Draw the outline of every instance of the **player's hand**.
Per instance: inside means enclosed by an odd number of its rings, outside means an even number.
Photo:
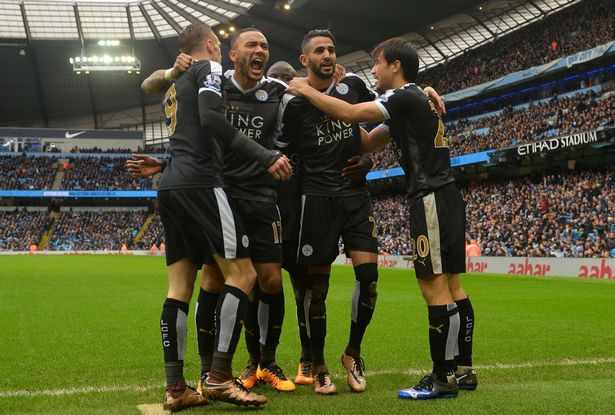
[[[281,155],[267,170],[276,180],[285,180],[285,181],[290,179],[292,175],[292,167],[290,161],[285,155]]]
[[[347,165],[343,169],[341,174],[343,178],[349,181],[355,181],[364,179],[366,174],[370,171],[373,166],[373,162],[369,157],[363,156],[354,156],[347,160]]]
[[[335,65],[334,76],[334,80],[336,85],[338,85],[346,76],[346,70],[344,66],[337,64]]]
[[[134,154],[132,156],[133,158],[126,161],[125,165],[127,170],[130,172],[133,177],[147,177],[152,176],[162,171],[163,162],[156,158],[150,156]]]
[[[171,73],[174,79],[178,79],[191,65],[193,62],[192,56],[184,53],[180,53],[177,57]]]
[[[287,89],[287,92],[294,95],[301,96],[303,95],[303,91],[304,91],[308,88],[310,88],[307,78],[296,77],[291,80]]]
[[[431,100],[435,102],[436,109],[440,115],[442,115],[446,114],[446,108],[444,103],[442,99],[437,92],[433,88],[428,86],[429,87],[424,88],[423,91]]]

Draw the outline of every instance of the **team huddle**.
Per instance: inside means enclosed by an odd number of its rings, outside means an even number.
[[[161,94],[168,128],[170,158],[167,163],[148,156],[135,156],[126,166],[134,175],[147,176],[162,172],[158,194],[158,206],[165,233],[169,288],[160,320],[167,386],[164,408],[172,412],[218,400],[240,405],[264,405],[268,399],[252,388],[263,381],[279,391],[292,392],[298,385],[312,385],[316,394],[329,395],[338,393],[325,361],[326,303],[332,264],[338,255],[340,236],[354,268],[355,278],[348,342],[340,357],[352,392],[366,391],[365,367],[361,355],[361,344],[377,304],[378,260],[377,226],[365,180],[372,163],[364,155],[390,142],[405,172],[410,213],[411,245],[417,280],[428,307],[429,341],[434,370],[412,387],[399,390],[400,398],[423,399],[457,396],[459,389],[475,390],[478,383],[471,356],[474,321],[473,306],[460,284],[460,273],[465,272],[465,207],[454,182],[441,115],[443,105],[434,90],[417,88],[418,56],[405,39],[396,38],[380,43],[372,53],[377,93],[370,90],[360,78],[336,66],[335,39],[329,30],[308,31],[302,42],[300,60],[307,71],[307,78],[295,78],[293,68],[283,61],[273,64],[265,76],[270,50],[265,36],[256,28],[241,29],[233,35],[229,56],[235,68],[222,72],[220,41],[206,24],[190,24],[178,37],[180,53],[172,69],[155,71],[141,86],[147,93]],[[293,286],[301,348],[297,374],[291,381],[275,361],[285,312],[281,269],[288,271]],[[201,374],[196,390],[187,385],[183,372],[188,310],[198,270],[203,269],[195,313]],[[230,367],[243,329],[249,360],[242,374],[235,378]],[[381,123],[368,133],[359,122]]]

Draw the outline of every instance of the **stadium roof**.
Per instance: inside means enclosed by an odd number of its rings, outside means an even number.
[[[1,0],[0,5],[0,38],[29,39],[150,39],[177,36],[181,29],[194,21],[201,21],[213,26],[227,24],[241,14],[245,14],[256,1],[222,0],[201,1],[195,0],[79,0],[75,1],[59,0]]]
[[[73,1],[51,0],[0,0],[0,89],[13,99],[0,103],[0,125],[61,125],[60,118],[92,115],[98,129],[108,125],[101,117],[103,113],[141,107],[157,102],[156,98],[142,96],[138,87],[143,76],[158,68],[169,67],[177,53],[176,36],[191,21],[205,21],[224,33],[223,42],[232,27],[256,26],[266,34],[271,45],[271,61],[284,60],[298,66],[297,58],[302,37],[309,29],[330,27],[337,36],[338,61],[371,83],[369,52],[374,45],[387,38],[401,35],[413,40],[419,52],[421,69],[436,65],[539,19],[552,12],[575,3],[580,0],[440,0],[437,5],[420,0],[400,0],[385,2],[370,0],[216,0],[79,0]],[[140,59],[142,67],[141,76],[112,73],[98,73],[85,76],[75,75],[68,59],[83,54],[88,45],[104,39],[119,41]],[[292,4],[289,12],[281,6],[286,3]]]

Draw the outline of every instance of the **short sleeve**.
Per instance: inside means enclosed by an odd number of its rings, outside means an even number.
[[[222,95],[223,76],[222,71],[222,67],[218,62],[210,61],[199,61],[193,65],[198,65],[195,69],[195,75],[199,94],[206,92],[212,92],[220,96]]]
[[[353,73],[349,73],[344,81],[348,82],[352,82],[352,85],[358,93],[358,99],[357,103],[368,102],[374,101],[376,95],[370,90],[362,79]]]
[[[388,120],[395,117],[406,116],[410,114],[421,104],[416,95],[404,89],[396,89],[394,90],[390,90],[378,97],[375,102],[383,113],[385,120]]]

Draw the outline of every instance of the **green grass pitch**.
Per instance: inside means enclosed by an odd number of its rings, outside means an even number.
[[[336,267],[333,272],[328,302],[328,330],[326,356],[340,395],[329,397],[316,396],[310,387],[299,387],[295,393],[281,394],[264,385],[257,389],[271,399],[258,413],[293,414],[401,414],[495,414],[614,414],[615,410],[615,282],[569,278],[546,278],[468,274],[462,280],[472,299],[476,312],[474,361],[481,381],[477,392],[460,392],[458,399],[416,402],[397,399],[398,388],[412,386],[430,367],[426,325],[426,311],[412,272],[400,270],[380,270],[379,296],[375,315],[364,342],[363,355],[367,368],[368,390],[363,394],[353,394],[348,390],[339,360],[348,336],[353,277],[351,267]],[[164,259],[155,257],[75,256],[1,256],[0,265],[0,414],[138,414],[137,405],[162,403],[164,379],[158,321],[166,290]],[[277,360],[289,375],[295,375],[299,352],[292,290],[285,276],[287,311]],[[193,322],[189,327],[190,340],[186,349],[186,378],[196,380],[199,368]],[[221,413],[246,411],[223,403],[215,403],[183,413]],[[247,358],[242,339],[234,364],[237,373]]]

